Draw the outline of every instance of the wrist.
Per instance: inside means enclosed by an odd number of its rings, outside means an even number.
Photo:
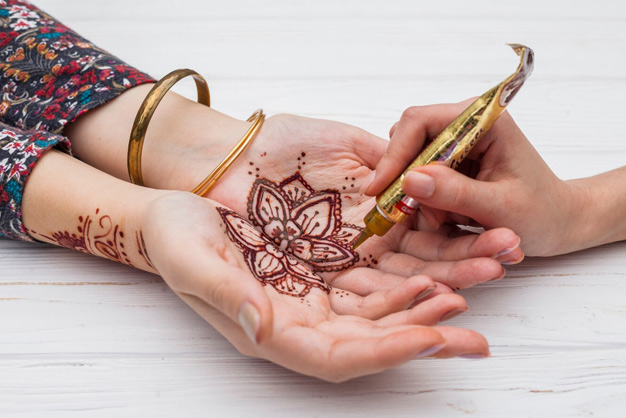
[[[247,122],[235,119],[206,106],[185,98],[170,91],[158,106],[149,125],[143,148],[142,169],[146,186],[162,189],[190,190],[203,180],[210,171],[230,150],[250,126]],[[64,132],[70,139],[75,155],[88,164],[121,179],[129,181],[127,166],[127,156],[129,136],[137,110],[153,85],[142,85],[129,90],[110,102],[81,116],[65,128]]]
[[[626,209],[625,185],[623,179],[626,170],[622,168],[592,177],[567,181],[568,185],[575,191],[578,213],[573,219],[570,229],[572,243],[577,246],[570,251],[579,250],[626,239],[626,224],[624,220]]]

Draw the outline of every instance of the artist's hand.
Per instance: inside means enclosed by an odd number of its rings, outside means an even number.
[[[363,223],[363,217],[375,204],[374,199],[361,194],[360,188],[371,177],[373,168],[385,151],[388,142],[355,127],[335,122],[279,114],[268,119],[252,145],[226,173],[208,196],[236,210],[269,235],[295,256],[323,274],[332,285],[355,291],[387,286],[395,281],[383,279],[389,273],[404,278],[423,273],[441,284],[440,291],[469,287],[478,283],[503,277],[504,271],[499,262],[515,261],[522,257],[517,236],[509,229],[496,229],[483,234],[451,238],[436,232],[414,230],[417,222],[395,226],[384,238],[373,237],[358,249],[359,260],[350,248]],[[338,274],[353,266],[347,274]]]
[[[472,331],[449,327],[432,327],[451,313],[468,309],[460,295],[446,294],[419,301],[414,300],[434,286],[431,279],[421,276],[414,276],[407,280],[397,280],[389,273],[387,289],[376,291],[364,289],[357,293],[328,287],[320,277],[279,248],[231,210],[217,206],[211,200],[199,198],[188,193],[172,193],[154,201],[145,217],[145,223],[142,229],[148,254],[155,268],[180,297],[216,328],[244,354],[267,359],[298,372],[331,381],[341,381],[391,368],[413,359],[433,355],[440,357],[464,355],[475,357],[487,356],[489,352],[485,338]]]
[[[472,151],[458,172],[442,165],[432,165],[416,168],[404,178],[403,187],[406,193],[431,209],[421,207],[430,222],[436,226],[445,222],[479,225],[487,229],[502,227],[510,228],[519,235],[524,253],[531,256],[547,256],[572,251],[577,244],[567,232],[571,230],[572,212],[581,209],[575,203],[575,195],[573,187],[555,176],[515,123],[510,115],[505,112]],[[374,195],[382,191],[418,153],[427,139],[432,139],[472,102],[467,101],[457,104],[437,105],[408,108],[390,131],[391,142],[388,149],[376,168],[376,177],[367,190],[368,194]]]

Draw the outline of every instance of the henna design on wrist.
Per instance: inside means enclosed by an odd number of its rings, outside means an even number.
[[[49,236],[29,229],[30,234],[39,236],[57,245],[90,254],[106,258],[131,266],[133,265],[126,252],[124,241],[125,236],[119,225],[113,223],[110,216],[106,215],[101,215],[95,223],[91,216],[78,216],[78,225],[75,232],[63,231],[52,232]],[[98,207],[95,212],[96,217],[101,212]]]
[[[140,229],[140,231],[136,232],[136,237],[138,252],[148,266],[154,270],[157,271],[152,262],[150,258],[148,253],[143,235],[143,233]]]

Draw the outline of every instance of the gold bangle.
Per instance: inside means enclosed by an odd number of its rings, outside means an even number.
[[[189,69],[179,69],[171,72],[158,81],[150,91],[142,103],[134,121],[130,136],[127,158],[128,171],[130,179],[133,184],[144,185],[142,174],[141,160],[143,144],[151,118],[160,102],[168,91],[180,80],[188,76],[192,76],[196,84],[199,103],[210,106],[210,95],[208,85],[206,81],[201,75],[194,71]]]
[[[224,173],[233,163],[240,154],[244,151],[260,129],[265,119],[265,116],[262,109],[257,109],[247,120],[248,122],[252,122],[252,124],[242,138],[231,151],[206,178],[197,186],[191,192],[203,197],[209,191]]]

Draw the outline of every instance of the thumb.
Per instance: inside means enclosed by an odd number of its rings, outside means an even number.
[[[498,207],[496,194],[491,183],[476,180],[468,177],[446,166],[433,164],[416,168],[407,173],[402,183],[402,187],[406,194],[427,206],[467,216],[481,223],[485,223],[484,220],[492,220],[491,215],[494,207]]]
[[[231,265],[218,256],[204,253],[200,256],[189,251],[178,264],[179,268],[175,273],[177,277],[172,286],[176,292],[197,297],[235,322],[239,324],[250,340],[255,344],[259,344],[271,337],[273,326],[273,311],[269,297],[261,285],[246,268],[242,268]]]

